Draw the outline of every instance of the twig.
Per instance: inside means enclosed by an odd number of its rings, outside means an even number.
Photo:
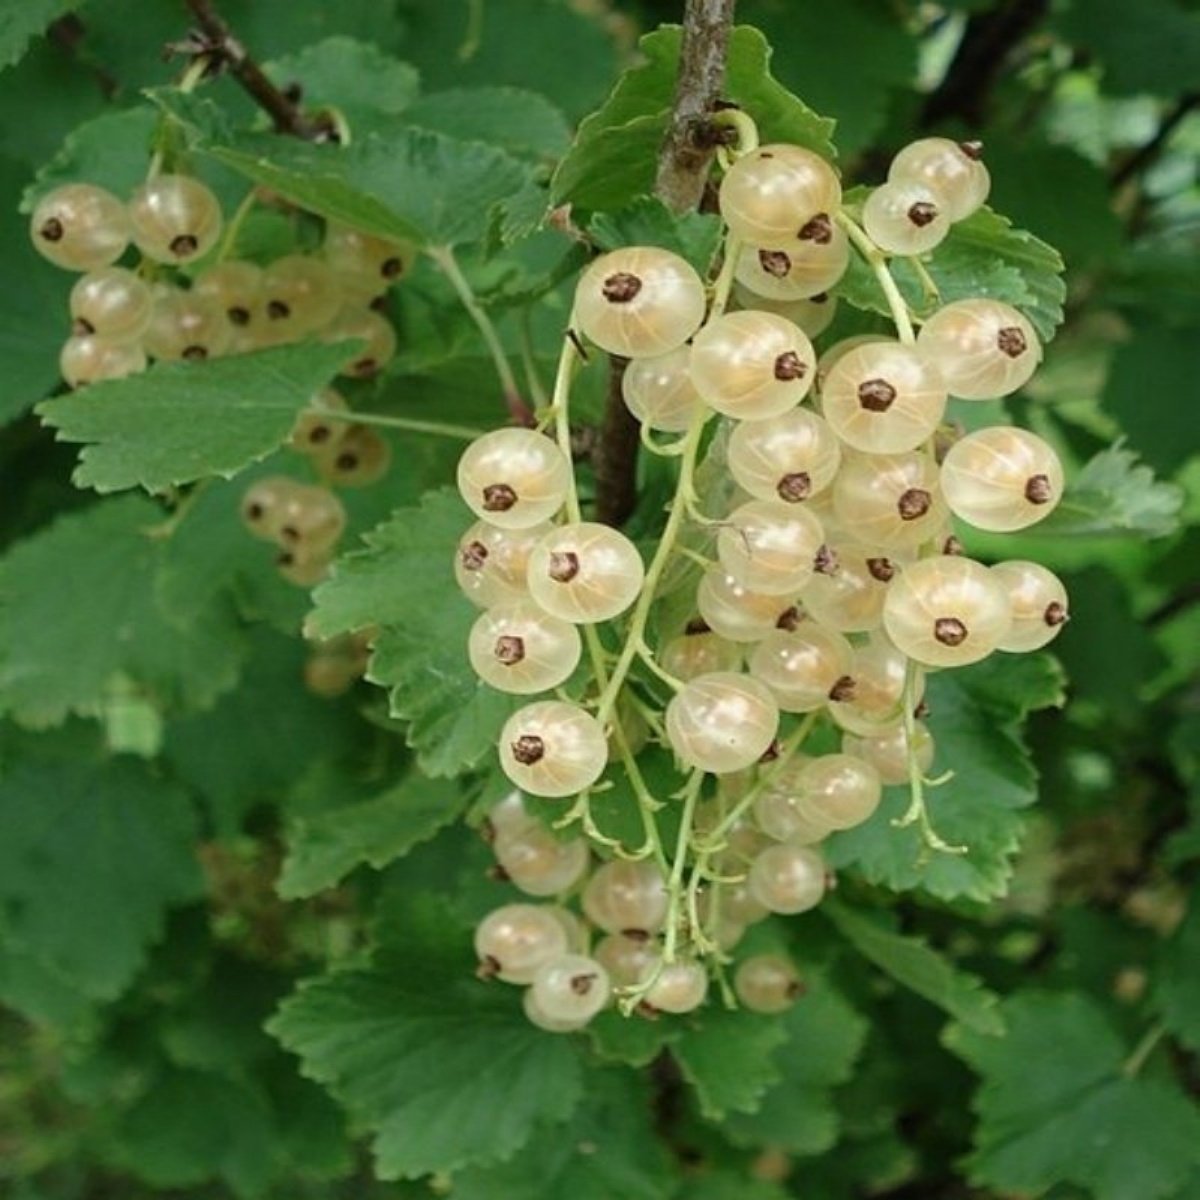
[[[1178,127],[1194,109],[1200,106],[1200,92],[1190,92],[1180,97],[1164,116],[1153,137],[1124,160],[1111,174],[1111,186],[1117,189],[1142,172],[1157,159]]]
[[[610,355],[608,386],[603,423],[593,457],[593,464],[596,481],[596,516],[599,521],[614,526],[621,526],[634,510],[637,496],[636,476],[640,429],[639,423],[622,399],[622,384],[628,360]]]

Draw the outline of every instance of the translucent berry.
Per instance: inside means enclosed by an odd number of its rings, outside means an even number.
[[[236,331],[244,334],[253,328],[265,325],[266,317],[263,307],[263,271],[257,264],[242,260],[229,260],[215,264],[203,272],[194,280],[192,293],[218,305]]]
[[[349,416],[339,417],[339,413],[348,413],[348,406],[341,394],[331,389],[324,389],[314,401],[321,409],[334,411],[319,412],[308,409],[302,410],[291,431],[288,446],[302,454],[315,455],[340,442],[347,432]]]
[[[689,370],[691,351],[686,345],[662,355],[632,360],[626,368],[622,378],[622,395],[629,410],[643,424],[653,430],[678,433],[687,430],[694,416],[704,405],[693,383]]]
[[[459,461],[457,476],[460,493],[476,515],[489,523],[505,529],[522,529],[541,524],[558,512],[564,502],[572,478],[570,466],[554,442],[531,429],[504,428],[486,434],[469,445]]]
[[[829,825],[820,821],[804,805],[804,794],[796,778],[805,760],[794,760],[769,779],[754,802],[753,808],[754,818],[762,832],[772,839],[790,844],[810,846],[823,841],[832,831]]]
[[[701,675],[713,672],[738,671],[742,662],[741,647],[704,628],[695,632],[689,631],[667,642],[658,653],[659,664],[671,675],[686,682]]]
[[[687,683],[671,700],[666,711],[666,731],[668,739],[677,756],[687,765],[717,774],[737,771],[758,761],[771,745],[778,729],[779,710],[768,689],[750,676],[728,672],[720,672],[699,677]]]
[[[884,609],[884,625],[890,638],[900,651],[926,666],[959,666],[980,660],[995,650],[1009,631],[1012,621],[1008,592],[997,577],[983,565],[961,556],[938,556],[911,563],[890,586]]]
[[[853,649],[842,634],[806,620],[791,631],[774,630],[754,648],[749,665],[751,674],[767,686],[782,711],[794,713],[809,712],[821,707],[832,699],[848,699],[853,693]]]
[[[472,627],[468,640],[468,654],[472,667],[484,682],[504,693],[525,695],[546,691],[561,685],[575,670],[581,655],[581,638],[575,626],[544,612],[528,600],[519,600],[489,609],[479,616]]]
[[[234,333],[219,305],[193,292],[176,289],[163,289],[155,296],[153,313],[144,338],[145,349],[150,356],[162,360],[183,360],[195,362],[221,356],[229,347]]]
[[[734,990],[740,1002],[749,1011],[766,1014],[777,1014],[787,1011],[804,994],[805,988],[793,964],[782,956],[771,954],[760,954],[745,959],[738,965],[734,978]]]
[[[327,226],[321,252],[325,260],[338,275],[351,278],[360,277],[363,281],[362,288],[369,299],[400,280],[409,270],[416,256],[415,250],[411,245],[378,238],[347,226],[331,223]]]
[[[200,258],[212,249],[220,235],[223,221],[219,201],[206,185],[192,177],[175,174],[162,174],[148,181],[135,191],[128,205],[128,211],[133,240],[145,256],[159,262],[177,264],[190,262]]]
[[[884,183],[870,193],[863,205],[862,222],[869,237],[885,253],[895,255],[919,255],[935,249],[943,240],[950,229],[949,209],[938,193],[923,183],[911,180]]]
[[[542,701],[525,706],[510,717],[500,734],[500,762],[509,779],[523,791],[531,795],[553,798],[570,796],[588,788],[598,780],[607,762],[607,749],[604,731],[594,717],[576,705],[560,701]]]
[[[586,1023],[600,1011],[608,1001],[611,993],[611,985],[607,973],[599,963],[589,957],[568,954],[546,963],[537,970],[531,985],[531,990],[538,1009],[552,1020]]]
[[[1017,531],[1037,523],[1055,509],[1062,496],[1064,477],[1061,462],[1051,446],[1033,433],[1015,427],[993,426],[967,435],[955,443],[946,454],[941,471],[941,487],[947,503],[956,516],[977,528],[995,532]]]
[[[572,953],[586,953],[590,943],[590,933],[586,923],[580,916],[571,910],[560,905],[549,905],[544,908],[563,930],[568,951]]]
[[[455,558],[455,577],[461,589],[473,603],[485,608],[529,597],[526,578],[528,560],[534,546],[550,530],[546,524],[539,524],[526,529],[502,529],[481,521],[471,526],[459,541]]]
[[[125,208],[118,199],[105,189],[84,183],[73,183],[55,189],[38,201],[31,218],[30,235],[34,246],[45,258],[63,269],[82,272],[96,270],[112,263],[123,254],[129,242],[130,228]]]
[[[704,1003],[708,989],[708,973],[701,963],[693,960],[662,964],[661,968],[655,967],[650,968],[650,974],[654,976],[653,982],[645,993],[644,1002],[655,1011],[673,1014],[683,1014],[694,1011]]]
[[[844,753],[823,755],[809,759],[797,773],[796,782],[800,792],[802,812],[813,821],[834,830],[850,829],[866,821],[878,807],[882,794],[882,784],[878,771],[868,762]]]
[[[531,823],[523,828],[500,832],[496,838],[493,847],[498,863],[514,886],[526,894],[538,897],[552,896],[568,890],[577,884],[587,870],[590,857],[587,842],[582,838],[560,840],[542,826]]]
[[[300,555],[311,555],[330,551],[346,528],[346,509],[334,494],[321,486],[297,485],[285,493],[280,507],[277,540],[282,546]]]
[[[349,378],[369,378],[377,374],[395,356],[397,341],[395,330],[389,321],[373,310],[347,305],[341,309],[330,323],[322,329],[321,339],[328,342],[336,342],[358,340],[366,343],[340,373]]]
[[[594,957],[606,970],[613,986],[622,988],[634,985],[643,979],[660,957],[660,952],[655,942],[642,936],[631,937],[619,933],[606,936],[598,942],[594,950]]]
[[[514,790],[489,808],[486,818],[485,833],[491,840],[516,835],[538,826],[538,822],[527,810],[520,792]]]
[[[875,634],[863,645],[856,647],[852,672],[855,683],[854,693],[848,699],[830,705],[829,710],[837,724],[848,731],[863,736],[875,736],[894,729],[903,719],[902,701],[909,664],[905,655],[882,634]],[[923,692],[923,673],[917,670],[916,691],[918,698]]]
[[[857,450],[877,454],[901,453],[917,448],[933,434],[942,418],[948,397],[936,370],[918,349],[898,342],[881,341],[864,344],[848,351],[830,368],[822,383],[822,413],[838,437]]]
[[[244,494],[241,505],[241,516],[243,524],[254,536],[266,541],[278,542],[286,502],[303,486],[285,475],[261,479],[252,484]]]
[[[386,476],[392,462],[392,449],[390,441],[376,430],[362,424],[351,424],[338,440],[323,444],[313,456],[315,465],[322,478],[335,487],[366,487],[376,483]]]
[[[909,783],[909,741],[905,727],[902,721],[891,729],[873,736],[859,737],[847,734],[842,739],[843,751],[865,761],[875,768],[884,784],[900,785]],[[914,722],[913,750],[918,770],[926,775],[932,767],[935,751],[933,738],[923,722]]]
[[[331,559],[329,552],[316,551],[309,553],[284,548],[278,555],[276,561],[277,570],[282,578],[295,586],[307,589],[313,588],[325,580],[328,576]]]
[[[917,346],[937,368],[950,394],[965,400],[982,400],[1003,397],[1015,392],[1031,378],[1042,357],[1041,343],[1030,322],[1018,310],[1000,301],[988,299],[968,299],[947,304],[925,322],[918,335]]]
[[[567,951],[567,939],[562,927],[548,909],[529,904],[510,904],[490,912],[476,928],[474,938],[475,951],[480,961],[482,973],[495,976],[508,983],[529,984],[541,965],[563,956]]]
[[[819,229],[820,236],[802,240],[798,238],[774,248],[744,247],[739,254],[735,277],[740,284],[753,294],[771,300],[787,302],[807,299],[827,292],[839,282],[847,269],[850,251],[847,236],[838,224],[831,220]]]
[[[788,144],[768,144],[737,159],[721,181],[719,196],[720,212],[727,225],[743,241],[752,246],[784,245],[796,239],[817,240],[825,236],[841,206],[841,187],[837,175],[824,159],[807,149]]]
[[[590,521],[556,527],[545,535],[534,548],[529,557],[527,583],[533,600],[548,612],[564,620],[588,624],[610,619],[623,612],[634,603],[641,589],[645,572],[640,554],[629,539],[611,527]]]
[[[782,844],[769,847],[761,852],[751,865],[748,876],[748,885],[753,895],[772,912],[782,914],[798,914],[816,907],[824,896],[826,885],[824,862],[819,854],[809,847],[795,844]]]
[[[577,1032],[586,1026],[588,1020],[550,1018],[541,1008],[532,988],[527,988],[522,997],[522,1007],[527,1020],[536,1027],[546,1032],[557,1033],[566,1033]]]
[[[708,405],[724,415],[741,420],[759,420],[779,415],[797,406],[810,389],[815,375],[815,354],[807,337],[799,328],[783,318],[767,312],[744,311],[725,314],[705,326],[693,341],[690,372],[697,390]]]
[[[739,423],[733,429],[727,452],[729,470],[738,484],[757,499],[796,504],[809,500],[830,486],[840,465],[841,453],[837,438],[823,418],[805,409],[796,409],[766,420]]]
[[[146,356],[141,346],[135,342],[114,342],[98,335],[71,337],[63,345],[59,359],[60,373],[70,387],[75,388],[103,380],[122,378],[145,371],[147,364]]]
[[[109,266],[86,274],[77,281],[70,294],[70,312],[73,319],[73,333],[77,336],[98,335],[113,343],[135,341],[141,338],[149,325],[153,303],[151,289],[136,274],[122,268]]]
[[[969,216],[983,205],[990,190],[990,175],[980,156],[983,147],[977,142],[958,143],[946,138],[933,137],[916,140],[903,148],[892,161],[888,175],[889,181],[902,182],[912,181],[922,184],[938,195],[951,221],[957,222]]]
[[[716,542],[721,566],[741,585],[759,593],[787,596],[796,596],[810,579],[823,543],[823,532],[819,521],[803,506],[790,505],[778,500],[752,500],[734,510],[722,525]]]
[[[696,604],[702,618],[714,633],[731,642],[740,643],[759,641],[782,623],[786,626],[799,617],[788,597],[755,592],[744,587],[720,565],[706,568],[697,589]]]
[[[946,521],[947,511],[939,483],[938,468],[930,457],[920,452],[887,456],[859,454],[847,455],[833,486],[834,511],[839,521],[863,542],[876,547],[900,550],[912,549],[929,540]]]
[[[834,541],[828,545],[830,561],[826,570],[814,573],[801,597],[806,612],[819,624],[842,633],[862,633],[878,628],[882,620],[882,610],[888,584],[910,556],[907,552],[886,551],[852,542]]]
[[[598,867],[585,887],[582,898],[584,912],[592,923],[609,934],[632,933],[647,935],[656,933],[661,929],[667,913],[668,896],[662,871],[656,864],[646,861],[613,860]]]
[[[760,296],[739,284],[734,283],[733,296],[739,309],[770,312],[782,317],[797,325],[811,340],[816,338],[831,325],[838,308],[838,298],[830,293],[818,293],[806,299],[782,301]]]
[[[679,348],[696,332],[704,318],[706,303],[704,286],[698,274],[684,259],[666,250],[650,247],[629,247],[605,254],[593,261],[580,277],[575,296],[575,315],[583,335],[607,352],[629,358],[658,356]]]
[[[999,643],[998,649],[1010,652],[1028,652],[1042,648],[1055,638],[1069,618],[1069,605],[1066,589],[1058,577],[1040,564],[1021,560],[1000,562],[991,568],[991,572],[1005,590],[1009,599],[1012,615],[1012,625]]]

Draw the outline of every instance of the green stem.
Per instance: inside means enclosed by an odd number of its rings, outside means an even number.
[[[683,897],[682,883],[694,821],[696,806],[703,783],[704,771],[696,770],[691,775],[686,786],[679,830],[668,885],[669,904],[666,919],[662,963],[674,963],[677,945],[681,902]]]
[[[1133,1078],[1139,1073],[1167,1033],[1166,1025],[1160,1022],[1151,1027],[1143,1037],[1123,1065],[1120,1071],[1125,1078]]]
[[[238,236],[245,221],[257,201],[257,189],[253,186],[240,203],[228,223],[219,249],[216,258],[216,262],[222,262],[229,258],[235,249]]]
[[[482,436],[485,431],[464,426],[381,414],[346,411],[326,408],[320,405],[311,405],[306,411],[314,414],[333,417],[348,423],[376,426],[459,440],[472,441]]]
[[[941,303],[941,295],[937,284],[919,256],[913,254],[908,260],[922,287],[924,299],[928,304],[937,305]]]
[[[878,248],[866,233],[849,215],[842,211],[837,214],[837,219],[858,251],[874,272],[886,299],[901,342],[905,344],[914,344],[915,336],[908,307],[888,266],[887,256]]]

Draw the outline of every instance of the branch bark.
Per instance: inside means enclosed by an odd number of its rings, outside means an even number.
[[[724,79],[729,38],[736,0],[686,0],[679,70],[671,118],[658,161],[655,194],[676,213],[698,208],[704,194],[715,143],[704,135],[705,120],[714,110]],[[597,489],[596,505],[598,518],[607,524],[620,525],[630,516],[636,504],[639,425],[624,403],[620,389],[626,362],[612,357],[604,419],[593,457]]]

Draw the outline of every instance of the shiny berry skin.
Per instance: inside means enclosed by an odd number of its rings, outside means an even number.
[[[221,232],[223,221],[219,200],[206,185],[192,177],[175,174],[164,174],[149,180],[135,191],[127,207],[133,240],[146,257],[162,263],[181,264],[194,261],[202,257],[216,244]]]
[[[629,247],[607,253],[593,261],[581,276],[575,294],[575,318],[584,336],[608,353],[628,358],[650,357],[665,354],[682,346],[699,328],[704,318],[706,303],[704,285],[696,271],[684,259],[668,251],[652,247]]]
[[[829,711],[836,723],[844,729],[861,736],[876,736],[894,729],[903,719],[902,701],[909,663],[905,654],[880,633],[874,635],[863,645],[856,647],[852,672],[855,683],[853,695],[845,701],[830,704]],[[923,694],[924,679],[923,672],[917,669],[916,694],[918,698]]]
[[[912,562],[890,586],[884,609],[884,627],[899,651],[927,666],[959,666],[978,661],[994,651],[1009,631],[1013,619],[1007,591],[987,567],[961,556],[939,556]]]
[[[947,393],[935,368],[918,349],[894,341],[871,342],[849,350],[830,368],[822,383],[822,413],[837,436],[854,449],[875,454],[892,454],[914,450],[927,440],[938,427],[946,407]]]
[[[605,968],[614,987],[629,987],[641,981],[658,961],[660,954],[655,942],[642,936],[630,937],[618,933],[605,936],[594,946],[593,957]]]
[[[687,632],[667,642],[658,653],[659,663],[668,673],[685,682],[707,673],[738,670],[742,662],[742,650],[737,644],[729,641],[710,631]]]
[[[810,621],[803,621],[793,631],[775,630],[755,646],[749,664],[751,674],[766,685],[783,712],[800,713],[813,711],[835,698],[849,698],[853,691],[853,651],[848,641],[839,633]]]
[[[324,259],[340,278],[363,280],[360,289],[369,300],[397,282],[407,273],[417,254],[412,245],[378,238],[347,226],[331,223],[327,225],[321,252]]]
[[[735,275],[737,282],[754,295],[780,302],[804,300],[827,292],[837,284],[847,269],[850,254],[848,238],[839,225],[831,221],[822,230],[822,239],[795,240],[774,248],[744,246],[739,255]]]
[[[367,487],[380,481],[387,474],[392,462],[392,450],[390,441],[375,429],[359,424],[351,424],[339,439],[323,444],[313,455],[314,464],[324,480],[335,487]]]
[[[481,965],[481,972],[513,984],[528,984],[542,965],[567,953],[567,939],[562,927],[545,907],[519,903],[502,906],[487,914],[476,928],[474,936],[475,950]]]
[[[681,433],[688,429],[695,415],[704,405],[694,385],[689,371],[691,351],[686,345],[664,354],[630,361],[622,377],[622,396],[630,412],[644,425],[653,430],[670,433]]]
[[[724,415],[740,420],[760,420],[780,415],[794,408],[809,393],[815,374],[815,355],[808,337],[794,324],[771,313],[743,311],[725,314],[704,327],[693,341],[690,370],[694,385],[706,404]]]
[[[706,568],[697,589],[696,602],[700,615],[713,632],[730,642],[741,643],[759,641],[789,617],[790,597],[755,592],[744,587],[720,565]]]
[[[805,409],[797,408],[776,417],[736,425],[730,438],[727,454],[728,467],[736,482],[756,499],[796,504],[809,500],[830,486],[841,462],[841,450],[836,436],[822,417]]]
[[[1008,595],[1012,614],[1012,626],[998,644],[998,649],[1009,652],[1028,652],[1042,648],[1055,638],[1069,619],[1069,603],[1066,589],[1058,577],[1040,564],[1021,559],[997,563],[990,571],[1001,584]]]
[[[830,826],[817,820],[804,806],[804,794],[795,779],[805,760],[794,760],[789,763],[780,777],[772,777],[758,796],[753,805],[754,816],[759,828],[771,839],[795,845],[812,846],[824,840],[832,831]]]
[[[506,530],[481,521],[472,525],[459,541],[455,557],[455,576],[460,588],[473,603],[485,609],[498,604],[529,598],[526,581],[529,556],[537,542],[549,531],[549,525],[539,524],[526,529]]]
[[[557,527],[545,535],[531,551],[527,571],[527,585],[533,600],[547,612],[566,621],[589,624],[610,619],[622,613],[634,603],[642,587],[645,571],[640,554],[629,539],[611,527],[597,523],[583,522]]]
[[[990,191],[990,174],[978,155],[982,148],[978,143],[958,143],[946,138],[933,137],[916,140],[903,148],[894,158],[888,172],[889,182],[919,182],[937,194],[951,221],[957,222],[971,215],[983,205]]]
[[[522,1007],[525,1017],[531,1024],[545,1032],[560,1034],[576,1032],[584,1028],[589,1020],[552,1018],[542,1011],[532,988],[526,988],[522,995]]]
[[[831,325],[838,309],[838,298],[830,293],[820,293],[805,299],[782,301],[760,296],[736,282],[733,289],[733,297],[738,309],[770,312],[782,317],[797,325],[810,339],[815,339]]]
[[[458,486],[463,498],[478,517],[500,528],[521,529],[541,524],[557,513],[564,502],[572,479],[571,467],[553,441],[532,429],[504,428],[486,434],[469,445],[460,459],[457,472]]]
[[[828,569],[815,573],[802,594],[801,600],[806,612],[819,624],[842,633],[863,633],[878,628],[882,620],[882,610],[888,584],[910,556],[908,552],[890,552],[852,542],[834,541],[828,546],[830,561]]]
[[[215,264],[197,276],[192,287],[192,293],[217,304],[225,313],[228,320],[237,332],[244,334],[266,322],[266,315],[263,309],[263,269],[250,261],[230,260]]]
[[[827,754],[809,759],[797,773],[796,783],[801,795],[801,811],[813,821],[834,830],[846,830],[862,824],[874,813],[881,800],[882,784],[879,774],[870,763],[847,754]]]
[[[145,371],[147,364],[146,356],[140,345],[135,342],[116,342],[98,335],[69,338],[63,345],[59,359],[60,374],[70,387],[75,388],[99,381],[122,378]]]
[[[329,325],[340,310],[342,303],[341,289],[331,268],[323,260],[299,254],[291,254],[275,260],[264,270],[261,281],[263,310],[272,332],[284,341],[296,339]]]
[[[906,180],[886,183],[874,189],[863,204],[862,224],[871,240],[884,252],[891,255],[919,255],[935,249],[945,238],[950,228],[948,209],[939,194],[920,182]]]
[[[593,925],[610,934],[633,933],[648,935],[656,933],[661,929],[668,910],[668,896],[662,872],[656,864],[646,861],[613,860],[598,867],[585,887],[582,898],[584,912]]]
[[[1041,344],[1031,323],[1016,309],[1000,301],[980,298],[955,301],[938,310],[922,326],[917,337],[917,346],[936,367],[951,395],[967,400],[983,400],[1004,397],[1018,390],[1031,378],[1042,358]]]
[[[823,231],[832,222],[841,206],[841,186],[836,174],[826,161],[811,151],[798,146],[783,144],[769,144],[738,158],[726,173],[720,184],[719,201],[721,215],[732,231],[745,243],[758,247],[785,245],[795,239],[824,235]]]
[[[536,1009],[552,1020],[585,1023],[597,1014],[608,1002],[611,992],[611,985],[607,973],[601,965],[593,959],[582,955],[568,954],[552,960],[541,966],[533,978],[531,992]]]
[[[586,872],[590,859],[587,841],[581,837],[561,841],[541,825],[532,823],[525,827],[511,831],[500,831],[492,846],[498,863],[512,884],[525,894],[540,897],[552,896],[572,888]]]
[[[938,469],[929,457],[920,453],[888,455],[847,454],[833,488],[834,511],[838,521],[864,543],[891,550],[910,550],[929,540],[946,522],[947,512],[940,485]]]
[[[804,993],[804,986],[793,964],[782,956],[771,954],[760,954],[748,958],[739,963],[734,976],[734,989],[739,1001],[749,1011],[771,1015],[787,1012]]]
[[[909,783],[909,743],[906,729],[902,721],[891,729],[873,736],[860,737],[850,734],[844,735],[842,741],[843,752],[861,759],[873,766],[878,773],[882,782],[887,785],[901,785]],[[933,764],[935,752],[934,739],[923,722],[914,722],[913,746],[918,770],[924,775],[929,772]]]
[[[180,360],[198,362],[224,354],[231,344],[233,331],[220,307],[211,301],[193,292],[176,289],[163,289],[155,296],[153,313],[144,337],[144,346],[149,356],[162,360]]]
[[[667,707],[665,721],[667,737],[677,756],[688,766],[719,774],[737,771],[758,761],[771,745],[778,729],[779,710],[768,689],[750,676],[728,672],[719,672],[699,677],[687,683],[672,699]]]
[[[111,264],[123,254],[130,240],[130,228],[126,209],[117,198],[103,188],[84,183],[73,183],[55,189],[38,200],[31,217],[30,232],[32,243],[39,253],[60,268],[80,272],[93,271]]]
[[[332,389],[324,389],[315,400],[321,408],[332,412],[317,412],[310,410],[302,410],[295,423],[289,436],[288,446],[301,454],[315,455],[339,443],[348,430],[350,417],[347,402],[340,394]],[[345,418],[338,414],[346,414]]]
[[[297,555],[310,557],[330,551],[344,531],[347,519],[345,508],[335,495],[324,488],[312,485],[297,485],[286,492],[280,504],[277,538],[279,544]]]
[[[664,964],[660,970],[652,967],[650,974],[657,973],[644,998],[645,1003],[654,1011],[675,1014],[683,1014],[694,1011],[702,1005],[707,995],[708,987],[708,975],[703,965],[695,961],[678,961]]]
[[[561,701],[541,701],[526,706],[514,713],[504,725],[499,741],[501,766],[514,785],[530,795],[552,798],[560,798],[576,794],[594,784],[604,771],[608,757],[605,733],[596,719],[579,706]]]
[[[941,469],[941,485],[947,504],[957,517],[977,528],[995,532],[1008,532],[1026,528],[1044,519],[1060,502],[1065,481],[1061,462],[1051,446],[1033,433],[1014,427],[992,426],[964,436],[948,450]]]
[[[262,479],[251,485],[244,494],[241,505],[241,518],[244,525],[252,535],[265,541],[277,542],[286,502],[303,486],[287,476],[276,476]]]
[[[357,340],[366,343],[340,372],[342,376],[353,378],[369,378],[378,374],[395,355],[397,344],[396,332],[390,322],[377,312],[349,304],[339,311],[330,323],[322,328],[319,335],[324,342],[335,342]]]
[[[824,861],[816,851],[806,846],[791,844],[782,844],[769,847],[761,852],[751,865],[748,876],[748,885],[752,894],[772,912],[780,914],[796,914],[811,910],[819,904],[825,893],[826,885]]]
[[[574,626],[547,614],[526,599],[490,608],[477,618],[468,636],[468,655],[473,669],[487,684],[509,694],[528,695],[553,689],[566,681],[578,665],[582,649],[580,635]]]
[[[810,580],[824,537],[820,522],[803,506],[790,505],[778,500],[752,500],[734,510],[722,524],[717,540],[718,557],[722,567],[742,586],[756,592],[772,595],[795,596]]]
[[[144,335],[150,323],[153,301],[151,290],[136,274],[123,268],[109,266],[86,274],[77,281],[70,294],[70,312],[73,319],[73,333],[77,336],[98,335],[113,343],[136,341]]]

